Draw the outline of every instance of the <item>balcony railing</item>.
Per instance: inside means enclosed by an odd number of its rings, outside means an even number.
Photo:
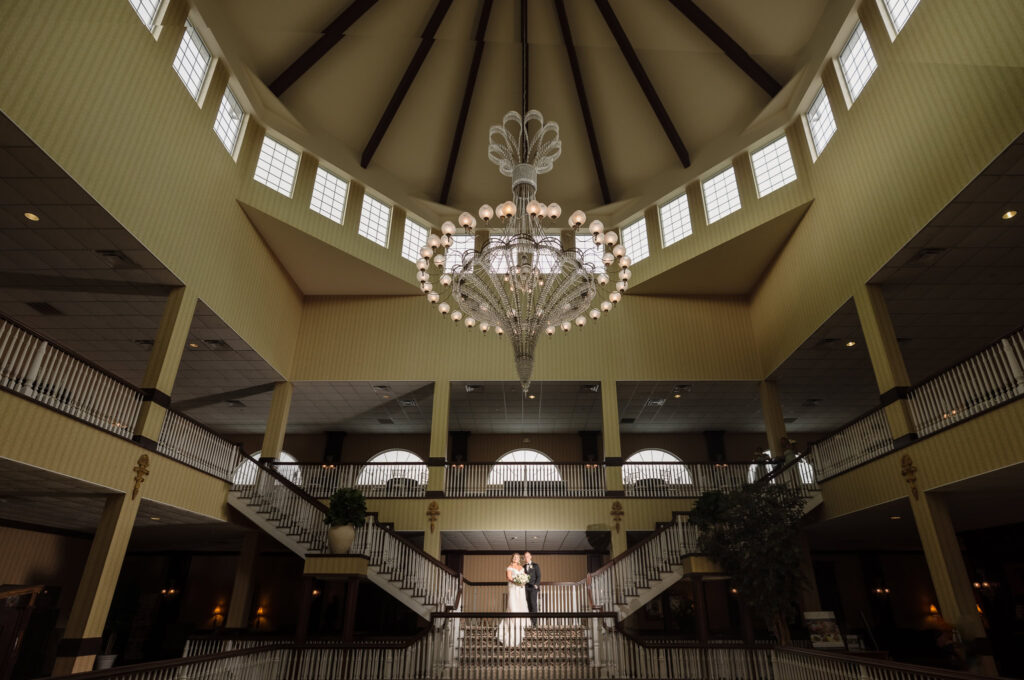
[[[144,398],[142,391],[85,359],[12,321],[0,317],[0,388],[13,392],[59,412],[125,439],[131,439],[135,431]],[[167,410],[156,450],[165,456],[225,480],[230,480],[232,472],[241,460],[238,447],[196,422],[176,412]]]
[[[143,395],[139,390],[81,358],[64,350],[38,335],[8,320],[0,319],[0,386],[60,412],[124,438],[132,438],[143,400]]]
[[[273,467],[300,488],[316,498],[326,498],[339,488],[358,488],[366,498],[420,498],[425,496],[429,472],[427,465],[420,463],[384,463],[338,464],[272,462]]]
[[[775,673],[773,677],[800,680],[981,680],[994,677],[873,659],[792,647],[779,647],[771,652],[771,664]]]
[[[917,436],[927,436],[1024,395],[1024,329],[1018,329],[980,352],[913,387],[907,394]],[[884,409],[880,407],[811,446],[811,456],[820,482],[892,452],[896,448]]]
[[[495,463],[491,464],[449,464],[446,469],[445,482],[445,494],[450,497],[556,497],[563,498],[604,496],[606,487],[604,464],[528,463]]]
[[[911,390],[908,397],[919,437],[924,436],[948,427],[1024,394],[1024,330],[1018,330],[957,365],[923,382]]]
[[[883,409],[879,408],[862,417],[822,440],[813,444],[811,448],[811,459],[815,467],[818,480],[823,481],[891,452],[895,447],[888,420]]]

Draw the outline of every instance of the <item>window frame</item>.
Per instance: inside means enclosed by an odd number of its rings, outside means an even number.
[[[700,181],[702,199],[704,204],[705,219],[707,226],[720,221],[738,212],[743,208],[742,201],[736,176],[734,164],[730,163],[729,165],[723,168],[706,179]],[[712,219],[710,212],[710,203],[707,190],[709,184],[731,173],[732,187],[726,187],[727,194],[735,193],[736,206],[727,212],[719,212],[718,216]],[[732,201],[730,197],[729,202],[731,208]]]
[[[351,188],[350,181],[326,167],[323,162],[319,162],[314,177],[313,188],[310,195],[309,210],[337,224],[343,224]],[[343,194],[340,201],[340,209],[334,210],[337,199],[337,191],[332,194],[330,202],[331,207],[326,212],[322,209],[325,203],[326,193],[321,190],[322,198],[317,199],[318,185],[321,175],[325,175],[344,187]],[[314,207],[314,202],[319,201],[320,208]],[[337,220],[333,215],[338,212]],[[326,186],[326,181],[322,183]]]
[[[834,113],[832,109],[831,102],[823,83],[820,83],[817,91],[812,99],[810,104],[801,117],[805,128],[813,161],[817,161],[828,146],[832,139],[838,131],[838,126],[835,120]],[[824,141],[822,146],[819,150],[817,144],[815,137],[814,125],[810,117],[811,112],[815,107],[815,103],[818,102],[819,98],[823,98],[827,105],[829,114],[832,120],[832,131]]]
[[[294,192],[296,180],[301,162],[301,154],[293,148],[267,132],[264,135],[257,158],[256,167],[253,174],[253,180],[289,199],[294,197]],[[294,170],[290,180],[290,184],[286,193],[276,186],[269,184],[265,181],[258,178],[257,175],[260,171],[260,163],[263,157],[264,148],[266,147],[268,140],[272,143],[282,148],[296,157]]]
[[[673,198],[658,206],[659,223],[663,249],[680,242],[693,235],[693,229],[692,214],[689,201],[689,192],[685,190]],[[685,208],[685,226],[682,230],[684,233],[670,241],[666,240],[666,224],[667,222],[664,210],[680,202]],[[676,231],[675,226],[672,231]]]
[[[357,234],[374,244],[387,249],[390,241],[391,223],[394,212],[394,206],[380,198],[377,197],[366,191],[363,196],[357,228]],[[384,239],[382,243],[370,233],[369,225],[364,223],[364,219],[367,215],[367,204],[372,201],[388,212],[386,212],[387,218],[384,227]],[[373,230],[376,231],[379,225],[373,224]]]
[[[626,249],[626,256],[630,258],[632,266],[650,256],[650,247],[647,229],[646,217],[642,216],[640,218],[624,226],[619,229],[620,241]],[[634,229],[638,230],[642,244],[642,248],[633,248],[626,233],[633,233]],[[639,250],[647,251],[640,255]]]
[[[200,108],[202,108],[214,68],[216,60],[199,31],[190,18],[186,18],[181,40],[172,61],[172,68],[179,78],[186,90],[195,101]],[[186,39],[201,47],[201,51],[205,53],[207,58],[202,77],[198,83],[194,93],[176,64],[182,54]]]
[[[218,105],[218,110],[214,122],[213,129],[218,138],[233,160],[237,161],[241,143],[249,117],[249,115],[231,88],[229,83],[222,94],[221,101]],[[217,132],[223,103],[229,97],[233,100],[241,114],[235,136],[232,148],[228,148],[223,137]]]
[[[878,63],[867,32],[861,21],[857,21],[839,53],[835,58],[836,70],[840,77],[848,110],[853,104],[865,90],[878,68]],[[872,65],[870,70],[855,93],[844,56],[858,37],[858,33],[862,35],[866,48],[866,54]],[[855,63],[855,75],[860,72]]]
[[[763,198],[795,182],[799,179],[792,153],[792,146],[787,133],[783,131],[781,135],[760,146],[748,154],[758,199]],[[784,181],[776,184],[769,172],[769,188],[762,193],[762,183],[758,171],[757,155],[780,143],[784,142],[792,177],[787,180],[788,172],[781,173]]]

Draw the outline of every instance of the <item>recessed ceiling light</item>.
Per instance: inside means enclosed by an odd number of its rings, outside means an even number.
[[[154,516],[150,516],[150,518],[149,519],[153,521],[160,521],[160,517]]]
[[[681,394],[677,393],[675,395],[674,393],[674,398],[677,399],[681,398]]]
[[[535,399],[536,397],[536,395],[531,394],[527,397],[530,399]]]
[[[25,212],[24,215],[25,218],[31,221],[36,222],[40,221],[40,217],[36,214],[31,212]],[[1003,217],[1006,219],[1009,219],[1007,218]]]
[[[1002,220],[1009,220],[1014,218],[1017,214],[1017,210],[1007,210],[1002,216]],[[28,214],[25,215],[28,216]]]
[[[902,517],[899,515],[893,515],[888,518],[891,520],[900,520]]]
[[[536,536],[531,537],[534,539],[538,539],[540,537]]]
[[[850,340],[845,343],[845,347],[849,348],[853,347],[856,345],[856,341],[852,340]]]
[[[199,344],[195,342],[188,342],[188,347],[192,349],[197,349],[199,348]]]

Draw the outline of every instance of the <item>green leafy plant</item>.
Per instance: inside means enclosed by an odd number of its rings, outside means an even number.
[[[367,512],[365,498],[360,490],[352,488],[343,488],[338,490],[331,496],[324,521],[327,526],[341,526],[350,524],[357,528],[364,526]]]
[[[802,518],[804,501],[799,491],[781,483],[749,485],[729,492],[712,491],[701,495],[691,512],[689,521],[700,530],[699,549],[729,574],[739,595],[767,627],[774,630],[780,642],[788,643],[789,635],[787,621],[796,610],[796,603],[804,586],[804,578],[801,569],[800,523]]]

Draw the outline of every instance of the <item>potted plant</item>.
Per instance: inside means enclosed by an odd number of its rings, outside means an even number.
[[[328,528],[328,543],[333,554],[344,554],[348,552],[354,539],[355,529],[364,526],[366,514],[366,504],[364,496],[360,490],[352,488],[344,488],[338,490],[331,496],[324,521]]]

